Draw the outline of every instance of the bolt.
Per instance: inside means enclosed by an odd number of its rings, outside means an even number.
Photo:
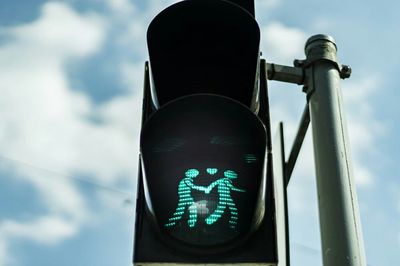
[[[302,67],[304,64],[304,60],[295,59],[293,63],[295,67]]]
[[[351,71],[352,73],[351,67],[346,65],[342,65],[341,72],[340,70],[340,75],[342,79],[349,78],[351,75]]]

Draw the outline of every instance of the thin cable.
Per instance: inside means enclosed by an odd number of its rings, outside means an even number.
[[[21,164],[26,166],[32,168],[49,173],[56,176],[74,180],[83,183],[90,185],[99,189],[107,190],[116,193],[128,196],[132,198],[133,198],[133,193],[131,193],[112,187],[97,183],[84,179],[76,177],[45,168],[37,166],[27,162],[17,159],[12,158],[2,155],[0,155],[0,160],[6,160],[11,162],[15,164]]]
[[[321,254],[321,250],[319,250],[316,248],[307,246],[307,245],[302,244],[298,242],[292,242],[292,244],[300,248],[305,251],[307,251],[307,252],[312,254],[315,255]]]

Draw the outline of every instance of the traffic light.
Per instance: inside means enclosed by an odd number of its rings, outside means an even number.
[[[143,107],[143,122],[140,140],[140,165],[135,234],[134,263],[139,266],[154,263],[214,264],[255,263],[259,265],[277,265],[278,260],[276,238],[275,209],[268,115],[268,110],[265,106],[266,97],[265,76],[260,78],[260,64],[259,51],[260,31],[254,16],[254,1],[195,0],[186,0],[170,6],[155,17],[148,28],[147,37],[151,69],[146,65],[145,85]],[[265,69],[261,69],[261,74],[265,73]]]

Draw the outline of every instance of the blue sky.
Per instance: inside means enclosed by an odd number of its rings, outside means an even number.
[[[0,6],[0,266],[51,265],[131,265],[139,131],[143,74],[143,64],[147,57],[145,34],[148,24],[157,13],[175,1],[163,0],[112,0],[20,1],[2,0]],[[400,128],[397,122],[399,115],[397,85],[400,38],[396,33],[400,20],[398,14],[400,3],[395,1],[320,1],[256,0],[256,14],[262,33],[261,50],[269,62],[291,65],[294,58],[304,59],[303,46],[308,37],[318,33],[330,34],[337,40],[339,61],[352,66],[353,74],[350,79],[342,81],[368,265],[392,266],[400,263],[400,187],[398,157]],[[288,189],[289,197],[292,265],[321,265],[321,258],[312,145],[309,133]],[[273,130],[281,120],[285,123],[287,150],[291,144],[306,100],[299,86],[270,82]]]

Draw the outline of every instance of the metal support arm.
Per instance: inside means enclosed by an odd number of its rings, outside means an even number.
[[[300,85],[304,84],[305,80],[305,76],[304,69],[300,67],[294,67],[281,65],[277,64],[269,63],[267,65],[267,76],[269,80],[284,81],[282,82],[292,83]]]

